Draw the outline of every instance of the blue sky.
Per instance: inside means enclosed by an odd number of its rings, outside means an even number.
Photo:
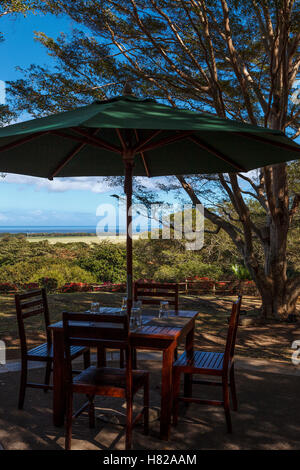
[[[122,188],[115,188],[111,190],[101,178],[77,178],[57,179],[52,182],[36,178],[10,174],[0,179],[0,227],[7,226],[79,226],[96,226],[99,219],[95,216],[97,208],[100,204],[116,203],[110,196],[114,193],[123,194]],[[76,25],[68,18],[58,18],[50,15],[44,16],[40,14],[36,15],[31,14],[26,17],[4,17],[0,19],[0,28],[5,40],[0,45],[1,60],[0,65],[0,80],[5,81],[21,78],[21,73],[15,70],[17,66],[26,67],[33,63],[41,65],[51,65],[53,59],[48,56],[45,50],[34,38],[34,31],[41,31],[55,38],[62,32],[69,34]],[[154,187],[155,181],[144,179],[150,189]],[[168,202],[175,202],[172,195],[168,195]],[[115,221],[113,217],[109,222],[113,226]],[[22,120],[30,118],[27,116],[22,116]]]
[[[95,226],[99,218],[96,217],[96,209],[101,204],[115,204],[115,200],[111,198],[111,194],[116,193],[122,195],[122,188],[115,188],[111,191],[101,178],[84,178],[60,179],[52,182],[35,178],[16,175],[6,175],[5,178],[0,178],[0,226],[49,226],[54,225],[69,226]],[[58,18],[49,15],[45,16],[40,15],[29,15],[25,18],[21,16],[15,17],[5,17],[0,20],[0,30],[6,40],[0,44],[1,55],[0,72],[0,80],[6,81],[21,78],[20,72],[16,71],[16,66],[26,67],[33,63],[43,65],[52,63],[52,58],[48,56],[44,49],[34,38],[34,31],[44,31],[48,36],[57,37],[61,32],[69,33],[75,25],[69,18]],[[28,119],[28,116],[23,116],[21,120]],[[114,218],[109,223],[114,224]]]

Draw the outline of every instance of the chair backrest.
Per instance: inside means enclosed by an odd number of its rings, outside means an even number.
[[[126,364],[127,384],[129,393],[132,387],[132,360],[131,349],[129,341],[129,324],[127,315],[96,314],[63,312],[63,321],[64,337],[67,372],[67,381],[72,382],[72,374],[71,355],[70,350],[71,346],[99,347],[100,346],[112,349],[124,349],[126,356]]]
[[[240,313],[242,298],[242,296],[239,296],[237,301],[233,302],[231,315],[230,316],[225,350],[223,367],[225,371],[228,369],[229,363],[233,358],[235,349],[236,339]]]
[[[34,290],[21,294],[15,294],[15,301],[17,318],[19,333],[21,345],[21,350],[22,354],[26,354],[27,350],[26,334],[24,322],[25,319],[36,316],[41,316],[42,314],[45,324],[45,330],[47,339],[47,343],[50,348],[52,340],[51,338],[51,334],[48,328],[50,322],[49,313],[46,290],[44,289],[40,289],[38,290]]]
[[[178,311],[179,305],[179,285],[176,283],[150,283],[134,282],[134,300],[136,301],[141,300],[143,304],[150,305],[159,305],[161,300],[166,300],[174,307],[175,311]]]

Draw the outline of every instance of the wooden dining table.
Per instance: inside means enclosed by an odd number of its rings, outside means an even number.
[[[195,322],[198,312],[189,310],[179,310],[178,312],[170,313],[167,318],[158,318],[156,310],[143,310],[143,322],[142,326],[130,330],[130,342],[133,348],[140,350],[163,351],[162,364],[160,427],[160,438],[168,441],[170,433],[171,413],[172,402],[171,398],[172,394],[172,369],[175,351],[178,345],[185,341],[185,351],[192,351],[194,346],[194,336]],[[53,336],[53,421],[56,426],[64,425],[65,405],[65,370],[63,326],[62,320],[49,326]],[[121,309],[109,307],[102,307],[100,313],[110,314],[114,315],[119,313]],[[184,392],[187,397],[191,392],[191,385],[190,378],[186,375],[184,385]],[[101,360],[103,365],[106,363],[106,352],[103,348]]]

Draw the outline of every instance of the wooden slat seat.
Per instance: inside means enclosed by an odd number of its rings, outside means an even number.
[[[24,404],[26,387],[39,388],[45,391],[52,388],[50,385],[50,378],[52,370],[53,356],[53,349],[51,333],[48,328],[50,324],[50,320],[46,290],[44,289],[30,291],[26,293],[15,295],[16,310],[21,348],[21,378],[18,407],[22,409]],[[43,317],[47,342],[41,344],[29,350],[28,349],[24,319],[39,316]],[[28,382],[27,378],[28,368],[28,361],[38,361],[46,363],[45,379],[43,384],[34,383]],[[83,355],[85,368],[89,367],[90,363],[90,352],[87,347],[77,346],[73,346],[71,352],[71,360]]]
[[[222,375],[224,357],[224,353],[213,352],[199,351],[193,351],[192,353],[188,353],[184,352],[174,363],[174,367],[179,368],[184,368],[184,373],[197,373],[199,369],[203,374]]]
[[[50,346],[46,343],[42,343],[44,344],[39,345],[34,348],[33,348],[27,352],[28,359],[32,361],[42,361],[46,359],[46,358],[50,360],[51,362],[53,359],[53,347],[52,343]],[[83,354],[86,349],[85,347],[77,346],[72,346],[71,351],[71,355],[72,359],[74,359],[78,357],[82,354]]]
[[[193,351],[184,352],[173,364],[173,422],[176,426],[178,419],[178,407],[180,400],[187,403],[192,402],[199,404],[219,406],[223,406],[224,408],[228,432],[232,432],[232,427],[230,411],[229,389],[231,392],[233,409],[237,411],[237,400],[235,384],[234,365],[234,355],[236,338],[242,298],[240,295],[238,300],[233,303],[229,324],[225,349],[225,352]],[[200,399],[192,396],[192,388],[193,384],[206,385],[218,385],[222,387],[223,395],[223,400]],[[185,391],[184,396],[180,395],[180,382],[181,374],[185,374]],[[207,378],[203,380],[194,379],[194,375],[214,376],[218,378],[212,380]]]

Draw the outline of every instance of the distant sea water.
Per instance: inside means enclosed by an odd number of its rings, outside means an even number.
[[[28,234],[49,233],[47,234],[56,233],[60,234],[73,233],[79,233],[96,234],[96,226],[0,226],[0,233],[8,233],[12,234],[21,233]],[[104,234],[126,233],[126,228],[121,226],[117,228],[113,226],[104,226],[103,233]],[[138,230],[135,230],[135,232],[140,232],[148,229],[146,227],[142,227]]]

